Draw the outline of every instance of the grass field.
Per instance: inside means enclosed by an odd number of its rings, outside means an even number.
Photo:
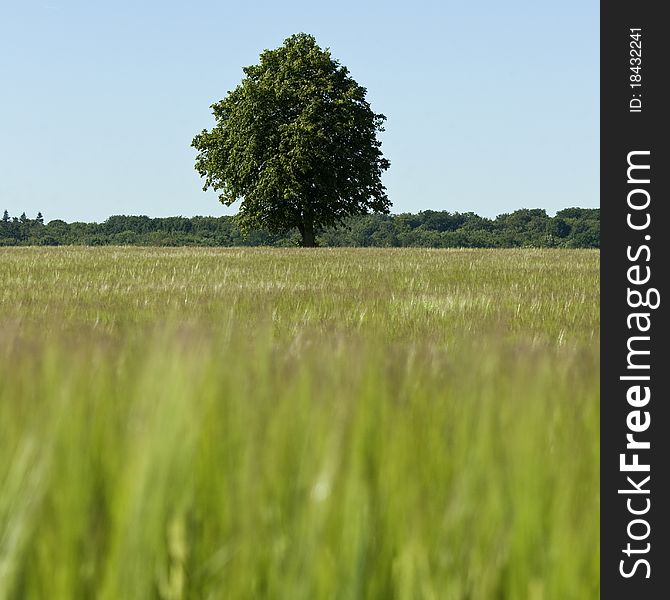
[[[599,254],[595,251],[509,250],[80,248],[0,249],[0,599],[288,599],[581,600],[599,597]]]

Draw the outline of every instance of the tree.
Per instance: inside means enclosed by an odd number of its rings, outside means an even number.
[[[380,177],[391,164],[382,155],[376,133],[383,131],[384,115],[374,113],[365,98],[367,90],[350,77],[348,69],[332,58],[328,49],[321,49],[313,36],[303,33],[290,36],[279,49],[263,51],[259,64],[243,68],[246,78],[221,101],[212,105],[216,126],[195,136],[192,145],[199,151],[194,166],[205,181],[203,190],[211,188],[220,192],[219,201],[229,206],[241,199],[238,221],[242,229],[266,228],[273,233],[282,233],[296,228],[300,231],[303,246],[314,246],[316,232],[322,228],[341,225],[349,216],[371,212],[389,213],[390,203]]]
[[[41,212],[38,212],[36,217],[36,221],[38,225],[42,225],[44,224],[44,220],[43,216]]]
[[[564,219],[559,217],[555,217],[550,223],[549,228],[549,234],[556,237],[560,238],[564,238],[568,236],[571,231],[571,227],[569,223]]]
[[[8,211],[6,210],[4,210],[2,220],[4,223],[8,223],[10,221],[10,217]]]

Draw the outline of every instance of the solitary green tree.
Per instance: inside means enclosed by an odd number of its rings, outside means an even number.
[[[320,228],[339,225],[349,216],[371,212],[389,213],[390,203],[380,176],[391,164],[382,155],[377,133],[383,130],[384,115],[374,113],[366,99],[366,90],[349,75],[348,69],[332,58],[328,49],[321,49],[313,36],[302,33],[289,37],[280,48],[262,52],[259,65],[244,67],[245,79],[221,101],[212,105],[216,126],[210,131],[204,130],[194,138],[192,145],[198,150],[195,167],[205,180],[204,190],[211,188],[220,192],[220,201],[228,206],[241,199],[238,221],[244,230],[263,227],[278,233],[298,228],[304,246],[316,246],[315,236]]]

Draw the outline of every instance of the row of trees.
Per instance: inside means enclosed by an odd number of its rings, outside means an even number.
[[[387,247],[543,247],[598,248],[600,244],[600,209],[567,208],[550,217],[544,209],[522,209],[490,219],[471,213],[426,210],[415,214],[406,213],[397,215],[373,214],[349,217],[344,227],[324,229],[317,233],[316,241],[320,246]],[[0,226],[0,245],[132,245],[155,246],[295,246],[300,244],[302,236],[297,229],[283,234],[260,229],[243,234],[235,217],[181,217],[151,218],[147,216],[112,216],[102,223],[67,222],[60,220],[53,220],[45,224],[41,213],[31,220],[24,215],[11,218],[5,210]]]

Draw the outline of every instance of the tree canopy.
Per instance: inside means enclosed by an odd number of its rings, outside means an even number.
[[[366,90],[349,75],[348,69],[332,58],[329,49],[320,49],[313,36],[302,33],[289,37],[280,48],[262,52],[259,65],[244,67],[245,79],[221,101],[212,105],[216,126],[210,131],[204,130],[194,138],[192,145],[198,150],[195,167],[205,180],[203,189],[211,188],[220,192],[219,199],[228,206],[241,199],[238,221],[243,230],[266,229],[275,234],[298,228],[304,246],[315,246],[318,230],[342,224],[349,217],[371,212],[388,213],[391,205],[380,177],[391,164],[382,154],[377,134],[383,130],[384,115],[374,113],[366,99]]]
[[[550,217],[543,209],[522,209],[490,219],[471,213],[452,213],[444,211],[425,210],[418,213],[357,215],[347,219],[345,227],[327,228],[319,233],[318,242],[322,246],[432,247],[436,248],[469,247],[495,248],[520,247],[598,248],[600,241],[600,209],[567,208]],[[242,233],[235,217],[183,217],[179,216],[158,218],[119,215],[111,216],[102,223],[69,223],[56,219],[46,223],[40,218],[21,220],[5,211],[0,227],[0,246],[15,245],[70,245],[217,246],[297,246],[301,238],[296,229],[282,233],[272,233],[264,228]]]

